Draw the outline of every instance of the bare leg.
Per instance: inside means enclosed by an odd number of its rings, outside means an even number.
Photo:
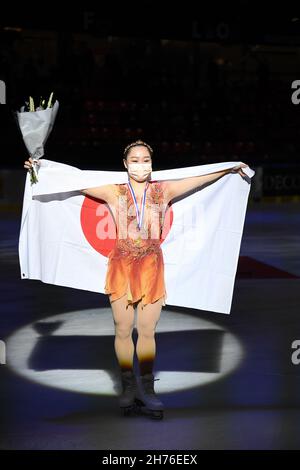
[[[115,341],[114,345],[117,358],[122,371],[133,370],[134,344],[132,337],[132,333],[134,325],[134,307],[130,304],[126,310],[127,302],[127,293],[122,297],[112,302],[110,300],[115,327]]]
[[[155,329],[160,317],[163,302],[163,298],[162,298],[151,304],[146,304],[142,310],[141,301],[137,304],[137,324],[138,338],[136,348],[137,356],[139,361],[140,373],[142,375],[152,372],[156,352],[155,333]]]

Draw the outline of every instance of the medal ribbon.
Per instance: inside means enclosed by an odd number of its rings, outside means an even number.
[[[131,192],[132,197],[135,205],[136,214],[137,216],[137,220],[139,229],[141,229],[143,219],[144,215],[144,211],[146,194],[147,188],[148,188],[149,182],[147,182],[144,192],[142,200],[141,213],[140,213],[135,195],[134,191],[130,182],[130,180],[128,180],[128,185]]]

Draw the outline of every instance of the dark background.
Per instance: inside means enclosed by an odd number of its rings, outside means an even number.
[[[83,169],[122,169],[122,151],[127,144],[141,137],[154,148],[154,169],[236,160],[242,160],[251,165],[298,164],[300,111],[291,101],[291,83],[300,77],[300,8],[296,3],[286,2],[275,5],[269,2],[244,2],[186,2],[182,3],[141,1],[128,3],[116,2],[98,2],[96,6],[68,6],[64,12],[59,6],[45,5],[34,8],[22,6],[5,8],[0,17],[0,78],[7,84],[7,104],[1,106],[1,168],[20,168],[27,154],[12,114],[32,95],[37,101],[40,96],[47,97],[53,90],[61,105],[53,131],[47,143],[45,157],[51,159],[76,165]]]

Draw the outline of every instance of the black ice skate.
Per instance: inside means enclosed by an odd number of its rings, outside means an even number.
[[[119,398],[119,403],[120,407],[123,411],[124,415],[128,415],[132,411],[134,411],[135,407],[135,400],[136,392],[137,388],[136,379],[134,372],[130,370],[126,371],[122,371],[121,374],[122,388],[122,392]]]
[[[138,382],[138,386],[137,390],[135,403],[137,412],[145,412],[146,414],[150,414],[151,418],[156,419],[163,419],[163,414],[164,406],[155,393],[154,388],[154,381],[160,379],[154,379],[154,375],[152,373],[148,373],[140,376],[140,380]]]

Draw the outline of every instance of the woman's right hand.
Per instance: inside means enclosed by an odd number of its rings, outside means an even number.
[[[33,159],[31,156],[29,159],[24,162],[24,168],[27,168],[25,169],[30,170],[32,167]],[[36,160],[36,162],[39,166],[40,164],[39,160]]]

